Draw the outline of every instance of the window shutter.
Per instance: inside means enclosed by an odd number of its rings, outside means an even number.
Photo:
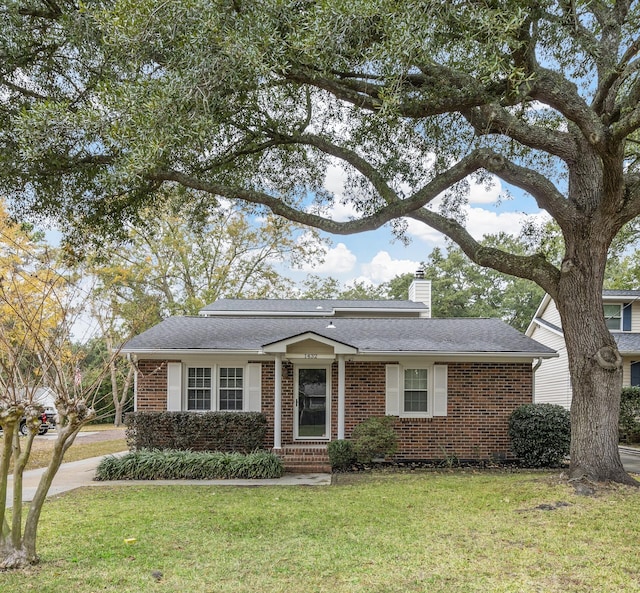
[[[628,303],[623,305],[623,328],[622,326],[623,331],[631,331],[632,325],[632,303]]]
[[[631,382],[631,386],[640,386],[640,362],[633,361],[630,366]]]
[[[176,362],[169,362],[167,365],[167,411],[181,411],[182,407],[182,363]]]
[[[391,416],[399,416],[400,410],[400,365],[386,365],[386,415]]]
[[[243,407],[245,411],[257,412],[261,412],[261,363],[249,363],[247,366],[247,386],[246,393],[247,401]]]
[[[447,416],[447,365],[436,365],[433,367],[434,381],[434,397],[433,416]]]

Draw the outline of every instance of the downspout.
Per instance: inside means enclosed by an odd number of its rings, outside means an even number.
[[[137,394],[138,380],[137,357],[136,357],[130,353],[127,353],[126,357],[127,361],[135,367],[134,378],[134,412],[137,412]]]
[[[338,354],[338,416],[337,439],[345,439],[345,354]]]
[[[540,367],[542,363],[542,358],[538,356],[537,362],[533,365],[532,370],[532,401],[535,401],[535,374],[536,372]]]

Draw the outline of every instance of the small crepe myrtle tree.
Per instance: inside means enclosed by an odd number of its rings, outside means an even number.
[[[0,439],[0,570],[20,568],[38,562],[36,547],[39,522],[48,491],[65,455],[81,428],[95,418],[93,404],[100,384],[109,367],[109,361],[105,361],[102,371],[88,384],[83,381],[80,369],[81,354],[71,341],[71,329],[79,311],[76,289],[68,277],[55,270],[54,262],[44,258],[39,261],[5,267],[0,289],[0,424],[3,433]],[[40,428],[43,405],[38,399],[44,388],[55,394],[56,422],[56,436],[48,463],[41,477],[31,503],[23,518],[23,475],[29,461],[35,436]],[[10,471],[13,475],[11,509],[7,508]],[[20,436],[19,428],[22,418],[26,419],[26,436]]]

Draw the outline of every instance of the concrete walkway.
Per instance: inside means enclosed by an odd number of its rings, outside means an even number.
[[[94,481],[95,471],[102,457],[96,457],[62,464],[54,479],[48,495],[50,497],[85,486],[124,486],[141,485],[150,486],[173,485],[224,486],[260,486],[327,485],[331,483],[331,474],[285,474],[282,478],[272,479],[241,479],[219,480],[144,480],[136,481],[132,480],[116,481]],[[31,502],[45,468],[32,470],[26,471],[23,478],[23,502]],[[13,489],[12,485],[13,479],[10,475],[7,496],[7,508],[12,506]]]

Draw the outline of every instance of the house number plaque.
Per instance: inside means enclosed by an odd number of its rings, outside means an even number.
[[[316,353],[306,353],[304,356],[305,359],[318,359],[318,354]]]

